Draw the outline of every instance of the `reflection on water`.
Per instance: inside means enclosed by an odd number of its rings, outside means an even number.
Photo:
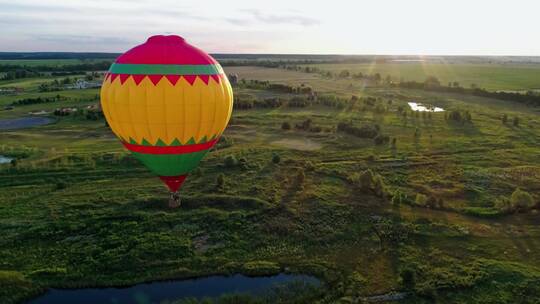
[[[413,102],[408,102],[408,104],[413,111],[428,112],[440,112],[444,111],[444,109],[439,107],[437,107],[430,105]]]
[[[0,119],[0,130],[4,130],[17,129],[32,127],[51,123],[55,120],[47,117],[21,117],[23,118],[7,119]]]
[[[30,304],[76,303],[80,304],[93,303],[160,303],[166,301],[174,301],[189,298],[201,299],[207,297],[218,297],[223,294],[238,293],[248,293],[254,295],[259,295],[269,290],[274,286],[297,282],[314,286],[320,285],[320,281],[313,277],[305,275],[281,274],[265,277],[249,277],[237,274],[232,276],[215,276],[186,280],[154,282],[140,284],[124,288],[94,288],[72,289],[51,289],[45,294],[31,301]]]
[[[0,164],[9,163],[10,163],[13,158],[5,157],[7,156],[0,155]]]

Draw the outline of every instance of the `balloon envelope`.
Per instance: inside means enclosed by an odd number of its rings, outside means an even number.
[[[129,50],[115,60],[105,77],[101,91],[101,105],[106,119],[110,127],[126,148],[150,170],[161,178],[172,192],[176,192],[184,181],[188,173],[195,168],[208,151],[217,141],[227,125],[231,115],[233,102],[232,89],[219,63],[206,53],[192,46],[179,36],[159,36],[151,36],[146,42]]]

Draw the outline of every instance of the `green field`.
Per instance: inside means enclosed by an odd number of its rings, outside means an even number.
[[[502,90],[517,91],[540,90],[540,64],[488,64],[432,63],[428,62],[422,63],[374,63],[368,64],[320,64],[310,65],[325,71],[339,72],[346,69],[352,73],[356,73],[360,72],[370,74],[380,73],[384,77],[390,75],[394,81],[398,81],[402,79],[406,81],[424,81],[427,76],[435,76],[444,84],[451,82],[457,81],[463,86],[468,87],[474,84],[479,87],[489,90]]]
[[[24,59],[14,60],[0,59],[0,65],[17,65],[30,67],[43,66],[48,66],[52,67],[56,66],[73,65],[87,63],[99,62],[104,61],[111,61],[115,58],[109,59],[50,59],[46,60],[34,59]]]
[[[523,104],[468,95],[423,91],[383,86],[363,87],[347,79],[324,79],[317,74],[248,66],[225,68],[226,72],[247,80],[255,79],[296,86],[308,86],[317,92],[347,99],[343,107],[315,103],[295,108],[287,102],[276,108],[236,109],[222,141],[190,176],[182,189],[182,206],[176,210],[167,208],[168,193],[162,183],[124,150],[102,119],[89,121],[84,115],[56,116],[54,124],[26,129],[0,131],[0,155],[17,158],[16,164],[0,164],[0,285],[0,303],[19,303],[42,293],[48,288],[123,286],[148,281],[237,273],[260,275],[288,272],[314,275],[325,283],[319,291],[283,300],[287,303],[357,303],[392,293],[403,294],[402,303],[538,303],[540,291],[540,110]],[[320,64],[321,69],[373,72],[422,81],[433,73],[443,81],[471,82],[490,89],[519,90],[537,87],[540,73],[536,66],[432,66],[423,70],[419,64],[377,65],[371,71],[367,65]],[[0,96],[1,107],[21,98],[60,95],[68,97],[64,101],[20,106],[0,112],[0,119],[26,116],[28,112],[67,106],[83,108],[95,103],[96,89],[38,93],[39,80],[12,82],[9,86],[25,86],[26,92],[13,96]],[[289,99],[300,96],[239,85],[234,87],[235,95],[258,100],[273,98]],[[338,123],[379,128],[379,135],[389,136],[390,141],[379,144],[374,140],[338,130]],[[408,105],[411,100],[444,108],[445,112],[425,114],[411,112]],[[515,191],[528,193],[532,201],[508,212],[498,202],[514,202]],[[452,120],[451,113],[470,114],[471,120]],[[312,129],[295,128],[310,118]],[[217,185],[218,175],[224,174],[224,186]],[[288,131],[281,128],[284,121],[292,125]],[[505,124],[500,119],[505,113],[509,119]]]

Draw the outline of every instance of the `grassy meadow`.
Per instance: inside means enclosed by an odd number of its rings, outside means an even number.
[[[314,275],[324,283],[320,289],[281,299],[283,303],[347,303],[384,302],[384,296],[397,296],[400,303],[538,303],[540,296],[540,109],[520,103],[468,95],[408,89],[382,85],[366,87],[354,79],[328,79],[318,74],[255,66],[224,67],[226,72],[246,81],[233,86],[237,103],[256,101],[251,108],[236,108],[220,143],[214,148],[188,178],[181,191],[182,207],[173,210],[167,207],[168,192],[161,182],[125,151],[101,118],[89,119],[83,109],[97,102],[98,89],[39,92],[38,86],[49,78],[0,82],[0,86],[25,87],[25,91],[17,95],[0,95],[0,109],[22,98],[65,96],[59,101],[13,106],[13,110],[0,110],[0,120],[28,116],[31,111],[47,110],[54,123],[37,127],[0,131],[0,154],[17,160],[0,166],[0,303],[21,303],[53,288],[125,286],[142,282],[236,273],[264,275],[286,272]],[[393,79],[422,80],[433,74],[443,82],[459,81],[463,85],[475,84],[491,90],[526,90],[540,88],[540,71],[536,65],[431,65],[390,63],[386,64],[317,64],[323,70],[389,74]],[[332,104],[312,100],[301,106],[293,106],[293,98],[308,98],[299,92],[287,93],[248,84],[250,79],[310,89],[319,95],[334,95],[343,102]],[[443,108],[444,112],[412,112],[407,103],[413,101]],[[51,113],[59,107],[78,107],[80,113],[57,117]],[[264,303],[263,299],[245,298],[241,301],[217,299],[220,303]],[[259,106],[264,100],[281,101],[277,106]],[[377,136],[363,136],[367,129]]]
[[[334,64],[321,64],[305,65],[312,67],[317,67],[324,71],[339,72],[346,69],[352,73],[362,73],[373,74],[378,73],[385,77],[389,74],[393,81],[423,81],[429,76],[435,76],[444,84],[455,81],[459,82],[462,86],[467,87],[474,85],[490,90],[517,91],[540,90],[540,64],[524,64],[508,63],[504,64],[496,63],[456,63],[452,62],[448,63],[436,63],[428,61],[424,62],[384,63]]]

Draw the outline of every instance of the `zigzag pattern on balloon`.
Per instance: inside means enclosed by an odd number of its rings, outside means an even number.
[[[137,86],[147,77],[155,86],[160,82],[162,78],[166,78],[173,86],[182,78],[188,82],[192,86],[197,78],[203,82],[208,85],[210,80],[212,80],[219,84],[221,83],[222,79],[225,75],[224,74],[202,75],[136,75],[126,74],[106,73],[105,77],[105,81],[110,81],[110,83],[114,82],[118,78],[121,84],[123,84],[130,78],[132,78]]]
[[[197,142],[193,136],[187,142],[183,143],[176,137],[169,145],[163,140],[159,138],[158,139],[155,144],[153,144],[144,138],[142,140],[140,143],[134,139],[130,137],[129,141],[123,140],[124,143],[128,143],[132,145],[148,146],[165,147],[185,146],[208,143],[207,142],[216,140],[218,134],[215,134],[210,137],[205,136]]]

